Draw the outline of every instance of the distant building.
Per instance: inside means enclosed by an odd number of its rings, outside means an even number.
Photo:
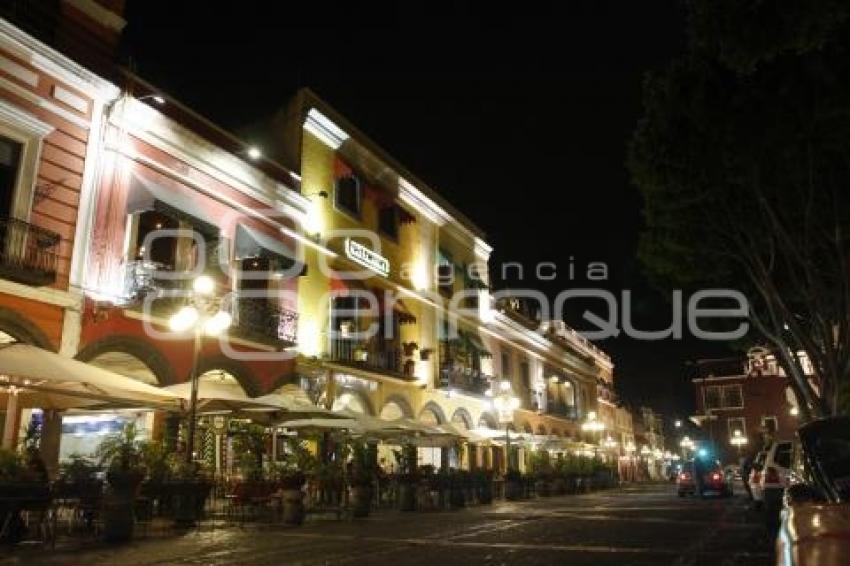
[[[697,361],[697,375],[693,380],[696,397],[697,414],[692,418],[703,427],[705,438],[715,444],[720,460],[725,463],[736,462],[740,455],[757,450],[769,439],[791,439],[797,427],[796,403],[783,370],[766,350],[754,348],[744,357]],[[747,441],[739,445],[733,440],[737,435]],[[803,363],[804,370],[811,374],[809,363]]]
[[[639,475],[638,479],[661,479],[666,464],[663,457],[665,449],[665,443],[662,417],[650,407],[640,407],[633,415],[633,426],[636,445],[635,456],[638,462]]]

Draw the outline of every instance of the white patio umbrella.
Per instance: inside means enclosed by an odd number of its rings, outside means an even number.
[[[45,408],[63,408],[101,404],[131,406],[146,406],[175,410],[181,402],[177,396],[169,392],[122,375],[30,345],[16,343],[0,347],[0,390],[12,391],[16,390],[20,400],[30,406],[37,406],[40,401]],[[82,399],[78,406],[71,398]]]
[[[259,398],[249,398],[238,385],[212,381],[202,380],[198,382],[197,407],[198,414],[204,414],[234,412],[250,409],[256,410],[273,411],[279,408]],[[162,388],[183,400],[187,408],[191,400],[191,381]]]

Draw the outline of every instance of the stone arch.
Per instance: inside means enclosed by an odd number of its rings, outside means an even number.
[[[369,416],[375,416],[375,412],[371,402],[366,394],[360,391],[353,389],[344,389],[339,391],[337,396],[332,406],[333,411],[348,409],[354,412],[361,412]]]
[[[470,430],[473,426],[473,421],[470,413],[463,407],[456,409],[452,415],[450,422],[454,425],[461,424],[465,430]]]
[[[105,337],[89,344],[76,355],[76,359],[115,371],[114,368],[98,364],[94,361],[103,356],[111,354],[126,355],[138,361],[150,371],[158,385],[165,386],[177,383],[172,367],[165,356],[155,347],[147,341],[136,337],[124,335],[114,335]]]
[[[478,427],[490,429],[494,430],[498,430],[498,423],[496,418],[489,412],[483,412],[480,416],[478,422]]]
[[[384,418],[385,412],[391,406],[396,406],[402,418],[414,419],[414,413],[412,408],[408,401],[403,397],[399,395],[390,395],[385,401],[380,414],[381,418]]]
[[[220,371],[230,375],[236,380],[248,397],[256,397],[262,395],[262,391],[253,373],[243,363],[222,355],[199,359],[198,375],[203,375],[211,372]]]
[[[14,310],[4,307],[0,307],[0,331],[4,332],[19,342],[35,346],[55,352],[56,348],[51,342],[43,330],[34,323]]]
[[[533,429],[531,425],[528,421],[525,421],[520,427],[523,432],[529,434],[533,434]]]
[[[542,424],[538,424],[536,431],[536,434],[544,436],[548,434],[548,432],[544,424],[540,423]]]
[[[447,422],[445,414],[441,407],[437,403],[430,401],[424,405],[420,411],[418,416],[418,420],[423,421],[423,417],[429,412],[433,415],[436,421],[436,424],[443,424]]]

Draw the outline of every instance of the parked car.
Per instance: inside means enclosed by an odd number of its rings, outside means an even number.
[[[685,461],[682,465],[676,479],[677,491],[679,497],[683,497],[686,495],[691,495],[696,493],[696,484],[694,476],[694,468],[693,461]]]
[[[723,497],[730,497],[733,493],[732,478],[725,473],[719,461],[714,459],[710,456],[701,457],[697,456],[694,460],[694,473],[696,484],[697,494],[702,497],[713,494]]]
[[[761,480],[762,473],[766,456],[766,452],[760,450],[753,461],[752,468],[748,480],[753,500],[756,506],[760,506],[763,502],[763,494]]]
[[[765,450],[765,455],[759,480],[759,489],[762,495],[765,517],[769,527],[775,528],[778,524],[779,514],[782,507],[782,498],[786,487],[788,487],[790,478],[793,443],[789,441],[773,441]]]
[[[803,466],[799,471],[792,458],[790,484],[784,494],[781,521],[776,543],[776,554],[777,564],[788,565],[816,564],[822,566],[845,564],[850,553],[850,417],[835,417],[810,422],[797,431],[800,442],[798,453]]]
[[[708,457],[698,457],[684,463],[682,469],[677,478],[677,492],[680,497],[691,494],[703,497],[713,494],[725,497],[732,495],[733,491],[732,482],[732,476],[725,473],[719,462]]]

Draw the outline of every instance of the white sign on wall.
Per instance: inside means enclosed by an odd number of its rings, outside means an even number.
[[[359,264],[372,270],[385,277],[389,275],[390,269],[390,265],[389,260],[359,243],[349,238],[345,239],[345,250],[346,256]]]

